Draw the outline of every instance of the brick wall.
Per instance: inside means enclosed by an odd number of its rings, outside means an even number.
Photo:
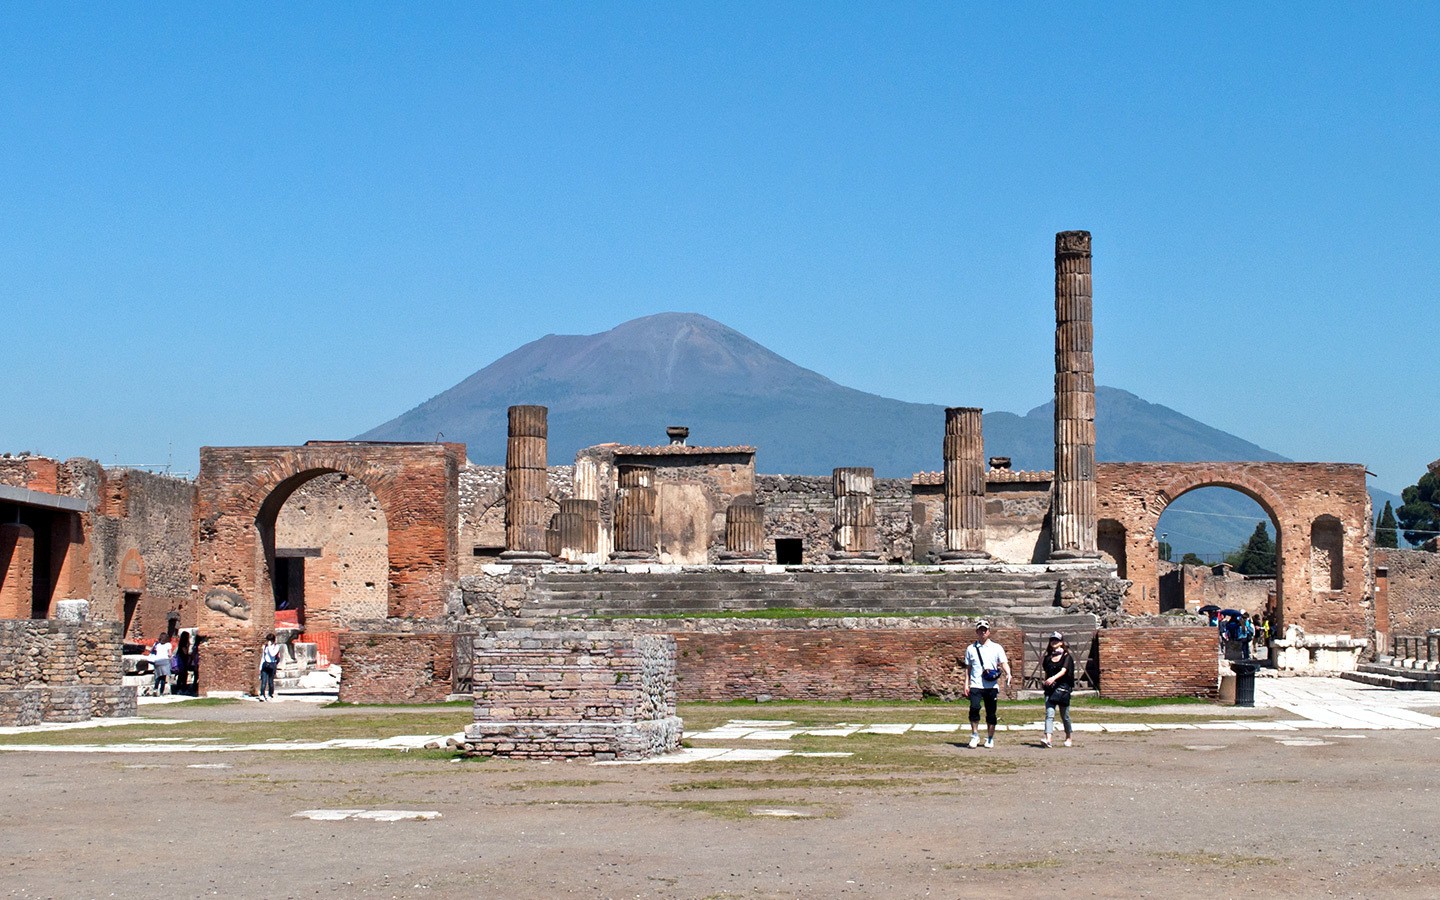
[[[342,671],[339,699],[344,702],[367,703],[431,703],[444,701],[452,692],[452,673],[455,635],[451,633],[343,633],[338,636]]]
[[[1377,565],[1388,567],[1386,618],[1377,621],[1376,629],[1398,635],[1421,635],[1431,628],[1440,628],[1440,554],[1418,550],[1376,549]]]
[[[800,538],[803,543],[803,559],[806,564],[825,564],[833,547],[834,486],[832,478],[827,476],[755,475],[755,500],[764,508],[767,557],[773,562],[775,555],[774,538]],[[877,549],[883,559],[905,561],[913,559],[911,518],[913,498],[909,480],[876,478],[874,484]]]
[[[757,698],[816,700],[869,699],[915,700],[927,695],[953,697],[960,693],[961,675],[954,670],[975,635],[970,621],[952,628],[857,627],[851,620],[816,620],[786,621],[749,620],[747,628],[726,633],[673,632],[678,651],[677,674],[681,699],[716,701]],[[1023,669],[1023,637],[1020,630],[997,624],[991,638],[1005,648],[1018,690]]]
[[[1218,693],[1218,654],[1216,630],[1208,627],[1148,627],[1144,628],[1107,628],[1099,631],[1100,667],[1100,692],[1103,697],[1119,699],[1174,696],[1216,697]]]
[[[473,753],[532,758],[639,759],[679,748],[682,724],[676,715],[675,642],[666,636],[607,632],[545,632],[516,630],[475,640],[475,722],[466,729],[466,750]]]
[[[93,622],[78,623],[27,619],[0,622],[0,725],[31,725],[43,722],[74,722],[87,720],[93,715],[134,715],[136,706],[135,687],[121,687],[121,635],[117,623]]]

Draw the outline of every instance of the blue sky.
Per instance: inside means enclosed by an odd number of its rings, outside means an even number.
[[[1431,399],[1440,374],[1432,328],[1440,294],[1440,68],[1433,57],[1440,12],[1436,4],[673,4],[310,4],[270,7],[231,3],[65,5],[7,3],[0,16],[0,296],[5,298],[5,376],[0,381],[0,449],[193,469],[199,445],[292,443],[357,434],[432,396],[519,345],[548,333],[595,333],[640,315],[672,310],[702,312],[845,385],[901,399],[1025,412],[1050,396],[1053,232],[1078,227],[1094,232],[1097,377],[1296,459],[1367,463],[1379,487],[1398,492],[1440,454]]]

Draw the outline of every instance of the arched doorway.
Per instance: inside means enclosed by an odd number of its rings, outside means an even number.
[[[1244,610],[1280,621],[1281,581],[1279,569],[1283,556],[1279,549],[1281,534],[1278,519],[1257,498],[1240,489],[1218,484],[1198,484],[1171,500],[1161,511],[1156,523],[1157,587],[1160,611],[1181,610],[1195,611],[1207,605]],[[1243,549],[1255,538],[1257,529],[1263,529],[1264,540],[1273,550],[1268,566],[1244,554]]]

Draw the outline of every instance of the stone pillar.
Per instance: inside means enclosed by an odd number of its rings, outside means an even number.
[[[0,619],[28,619],[32,618],[35,538],[33,530],[28,526],[17,523],[0,524],[0,564],[5,567],[0,573]]]
[[[876,564],[881,560],[877,551],[876,520],[873,500],[874,484],[873,467],[842,467],[833,470],[832,479],[835,500],[833,525],[834,547],[829,556],[833,563],[862,564]]]
[[[982,427],[982,410],[978,408],[946,408],[943,447],[944,475],[944,508],[946,532],[946,549],[940,558],[946,562],[961,562],[987,559],[989,555],[985,550],[985,501],[986,483]]]
[[[505,519],[506,549],[501,555],[501,560],[515,562],[548,562],[553,558],[547,550],[546,532],[549,520],[545,504],[547,481],[547,408],[543,406],[511,406],[508,411],[508,433],[505,475]]]
[[[645,465],[624,465],[618,467],[617,476],[619,490],[615,514],[615,549],[610,558],[619,561],[646,561],[656,559],[656,528],[657,494],[654,485],[654,467]]]
[[[599,530],[599,505],[597,500],[568,499],[560,501],[560,511],[556,517],[556,529],[558,533],[559,547],[557,555],[566,562],[575,563],[586,562],[598,552]]]
[[[726,510],[725,538],[727,547],[720,555],[720,562],[728,564],[757,563],[766,562],[764,546],[764,519],[763,510],[755,501],[753,495],[746,494],[735,498]]]
[[[1091,262],[1091,234],[1086,231],[1070,231],[1057,233],[1055,260],[1055,307],[1056,311],[1055,442],[1054,486],[1051,512],[1052,560],[1098,560],[1095,465],[1095,387],[1093,357]]]

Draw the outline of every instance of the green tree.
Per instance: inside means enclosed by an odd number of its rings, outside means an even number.
[[[1186,565],[1203,566],[1207,565],[1203,559],[1193,552],[1186,552],[1180,561],[1182,565]]]
[[[1384,548],[1398,548],[1397,521],[1391,503],[1387,501],[1381,514],[1378,519],[1376,527],[1376,546]]]
[[[1256,528],[1244,547],[1235,553],[1229,555],[1226,559],[1238,573],[1246,575],[1274,575],[1276,571],[1276,548],[1269,535],[1266,523],[1262,521],[1257,524]]]
[[[1170,562],[1172,557],[1173,551],[1172,545],[1165,541],[1160,541],[1158,547],[1158,551],[1159,559],[1163,561]]]
[[[1400,525],[1405,529],[1404,534],[1407,541],[1417,545],[1423,543],[1440,532],[1440,480],[1433,472],[1426,472],[1416,484],[1405,488],[1402,492],[1403,504],[1397,512]]]

